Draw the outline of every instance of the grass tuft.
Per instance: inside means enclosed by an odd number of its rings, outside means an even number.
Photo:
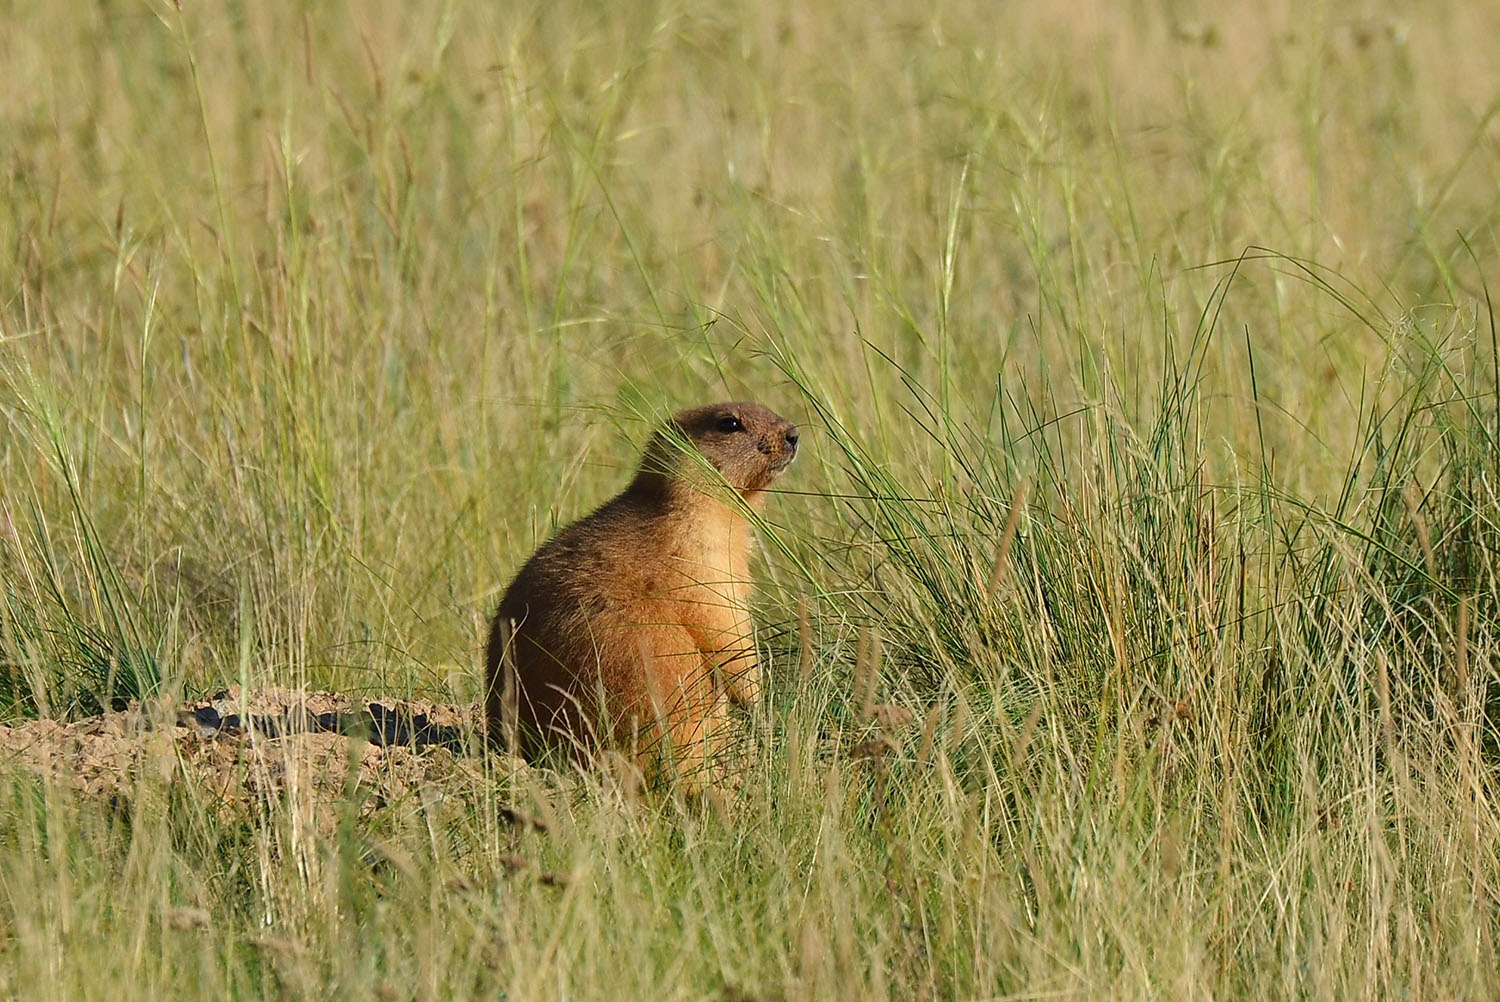
[[[1500,876],[1500,345],[1489,290],[1498,247],[1489,159],[1498,101],[1486,47],[1500,16],[1484,4],[1349,11],[1277,3],[1244,6],[994,5],[484,4],[441,4],[17,5],[0,37],[15,92],[0,103],[0,562],[0,714],[7,723],[77,719],[116,705],[273,684],[465,703],[480,698],[482,638],[504,585],[536,545],[625,482],[655,416],[711,399],[756,398],[800,423],[805,447],[763,515],[758,618],[772,696],[741,724],[734,791],[691,804],[639,790],[625,770],[531,771],[497,755],[461,755],[387,803],[359,784],[298,773],[251,809],[228,813],[149,732],[128,795],[94,796],[2,764],[0,793],[0,995],[131,998],[353,995],[387,998],[1494,998]]]

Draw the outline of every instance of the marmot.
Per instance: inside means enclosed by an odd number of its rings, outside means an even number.
[[[649,776],[659,776],[663,763],[694,787],[731,702],[748,705],[762,688],[748,608],[752,587],[748,569],[754,535],[745,508],[759,509],[766,490],[797,454],[796,426],[761,405],[733,401],[677,412],[651,439],[634,479],[623,492],[543,545],[525,564],[501,600],[488,642],[486,713],[492,738],[518,740],[518,750],[529,760],[550,745],[586,755],[606,749],[622,752]]]

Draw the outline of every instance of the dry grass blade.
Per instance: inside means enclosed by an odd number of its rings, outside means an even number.
[[[1029,488],[1028,484],[1023,483],[1014,493],[1001,534],[987,588],[987,595],[993,600],[998,593],[1009,564],[1009,554],[1018,529],[1019,523],[1024,511]]]
[[[942,712],[942,705],[935,702],[926,715],[923,726],[922,734],[917,754],[917,762],[920,767],[925,767],[929,760],[934,746],[936,731]]]
[[[805,596],[799,596],[797,602],[798,642],[798,676],[804,689],[808,686],[812,678],[815,661],[809,607]]]

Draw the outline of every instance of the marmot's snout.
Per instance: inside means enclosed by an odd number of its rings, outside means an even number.
[[[799,434],[794,426],[779,434],[772,433],[763,437],[758,446],[758,450],[763,454],[769,456],[778,456],[788,462],[795,457]]]

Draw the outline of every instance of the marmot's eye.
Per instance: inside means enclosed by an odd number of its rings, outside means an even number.
[[[716,426],[719,432],[730,433],[744,431],[744,426],[738,418],[733,416],[726,416],[719,419]]]

